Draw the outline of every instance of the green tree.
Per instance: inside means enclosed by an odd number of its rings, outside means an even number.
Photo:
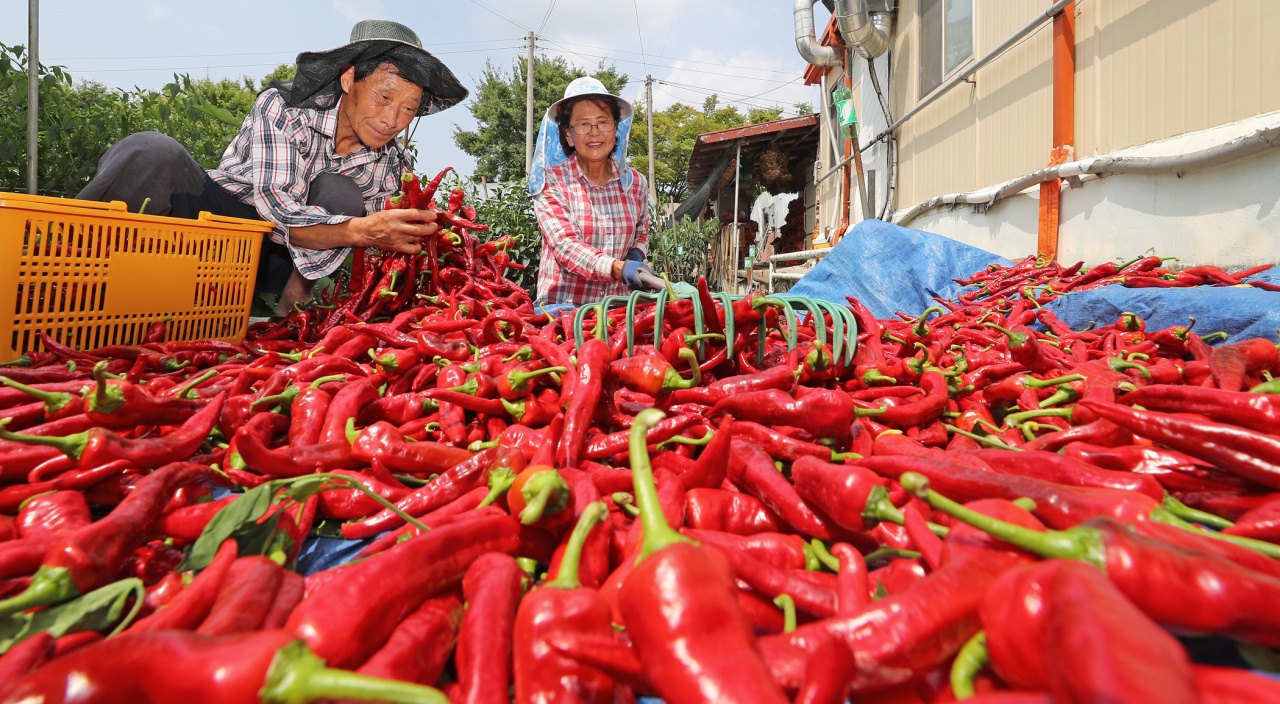
[[[170,135],[185,146],[197,161],[208,167],[215,166],[255,100],[257,91],[251,79],[210,81],[206,79],[193,81],[186,75],[174,75],[174,80],[159,91],[136,89],[129,91],[109,88],[97,82],[73,83],[72,77],[61,67],[39,66],[40,86],[38,183],[41,193],[56,195],[75,195],[91,178],[103,153],[114,143],[134,132],[154,130]],[[23,46],[10,47],[0,44],[0,190],[26,190],[26,53]]]
[[[781,109],[751,108],[745,116],[734,106],[720,106],[716,94],[707,97],[700,109],[678,102],[654,115],[655,152],[655,182],[660,197],[675,203],[682,200],[691,190],[686,178],[694,146],[699,135],[725,129],[775,120],[781,116]],[[643,109],[637,108],[636,119],[630,138],[630,166],[648,175],[648,116]]]
[[[509,71],[488,61],[468,108],[477,122],[477,130],[471,131],[455,128],[454,141],[461,150],[477,159],[476,176],[482,176],[491,181],[519,180],[525,177],[526,96],[527,63],[522,57],[513,64]],[[597,78],[611,93],[619,94],[627,85],[627,76],[619,73],[615,67],[600,65],[591,73],[570,64],[562,57],[549,58],[544,56],[534,61],[534,102],[535,130],[549,104],[563,97],[564,90],[573,79],[588,75]]]
[[[275,69],[261,80],[259,90],[265,88],[274,81],[278,81],[282,83],[293,81],[296,73],[296,64],[282,64]]]

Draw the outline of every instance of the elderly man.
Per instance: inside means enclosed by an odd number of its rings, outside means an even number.
[[[400,189],[401,175],[409,166],[405,152],[395,140],[415,117],[438,112],[465,99],[468,92],[444,64],[423,49],[417,34],[399,23],[364,19],[353,28],[349,44],[324,52],[305,52],[297,57],[297,71],[293,83],[267,87],[261,94],[216,169],[204,170],[175,140],[155,132],[134,134],[114,146],[102,157],[96,176],[77,197],[92,200],[124,200],[135,213],[147,202],[146,213],[194,219],[200,211],[272,222],[275,227],[264,245],[258,276],[259,291],[280,292],[275,312],[285,316],[297,302],[309,297],[315,280],[335,272],[352,247],[374,247],[389,251],[418,253],[422,239],[436,232],[433,212],[413,209],[383,210],[384,203]]]

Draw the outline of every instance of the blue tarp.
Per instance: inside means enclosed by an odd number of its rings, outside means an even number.
[[[847,295],[858,299],[879,318],[895,317],[898,311],[914,316],[935,303],[934,296],[950,300],[966,289],[951,279],[966,278],[992,264],[1008,265],[1012,262],[994,254],[935,234],[874,220],[856,224],[815,268],[793,286],[789,293],[842,303]],[[1227,332],[1231,341],[1259,336],[1276,342],[1280,319],[1280,294],[1249,286],[1158,289],[1132,289],[1114,285],[1086,291],[1072,292],[1047,305],[1067,324],[1079,330],[1095,320],[1099,326],[1114,322],[1121,312],[1132,312],[1146,320],[1149,329],[1188,324],[1188,316],[1197,318],[1196,331],[1203,335],[1218,331]],[[1280,284],[1280,273],[1272,270],[1254,278]]]

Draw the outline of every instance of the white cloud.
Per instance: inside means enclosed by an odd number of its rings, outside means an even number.
[[[151,22],[160,22],[170,16],[170,10],[168,6],[160,3],[152,3],[147,6],[147,19]]]
[[[361,19],[389,19],[381,0],[331,0],[331,8],[349,23],[353,25]]]

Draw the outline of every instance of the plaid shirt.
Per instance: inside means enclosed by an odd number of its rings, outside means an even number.
[[[649,237],[647,182],[643,175],[636,172],[630,189],[622,187],[617,162],[611,162],[612,176],[604,186],[591,184],[579,167],[576,158],[572,158],[547,169],[545,188],[534,198],[534,209],[543,237],[537,292],[538,302],[580,304],[598,301],[609,295],[621,295],[630,292],[625,284],[612,279],[611,269],[614,259],[624,259],[630,248],[637,247],[647,253]]]
[[[289,107],[277,89],[271,88],[260,95],[235,138],[228,147],[218,168],[207,171],[213,181],[243,202],[254,207],[263,219],[276,225],[270,236],[273,240],[287,245],[296,267],[307,279],[317,279],[336,271],[350,249],[313,250],[294,246],[289,242],[289,228],[346,222],[351,216],[330,214],[321,207],[306,205],[310,183],[320,173],[337,173],[351,177],[363,193],[366,212],[378,212],[399,189],[406,158],[394,141],[376,150],[364,146],[344,156],[335,153],[335,137],[338,121],[338,109],[321,110]]]

